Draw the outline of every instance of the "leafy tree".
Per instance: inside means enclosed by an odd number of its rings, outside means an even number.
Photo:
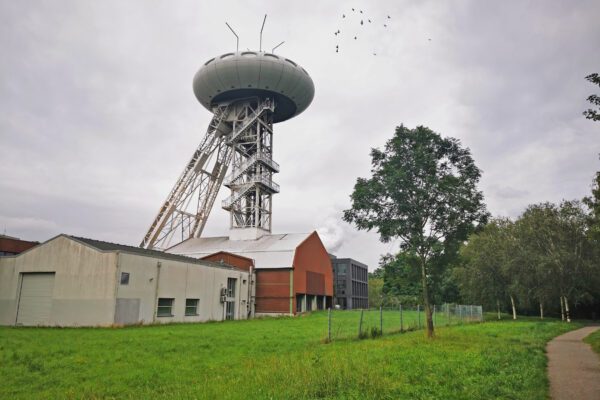
[[[384,282],[382,278],[373,277],[369,277],[368,284],[368,290],[369,306],[371,307],[375,306],[378,307],[384,305],[383,294],[383,286]]]
[[[448,250],[458,248],[450,244],[464,240],[476,224],[485,222],[487,216],[482,193],[476,188],[482,172],[475,165],[468,148],[462,148],[458,139],[443,137],[422,125],[412,129],[400,126],[396,130],[393,138],[386,143],[384,150],[372,149],[372,178],[358,178],[351,196],[352,207],[344,212],[344,221],[356,223],[357,228],[367,230],[376,229],[382,241],[387,242],[397,238],[401,240],[401,250],[415,258],[419,270],[427,323],[427,336],[434,336],[430,291],[434,264],[445,257]]]
[[[588,207],[589,211],[588,221],[587,221],[589,228],[589,233],[592,239],[596,241],[597,244],[600,244],[600,171],[598,171],[595,176],[592,186],[592,192],[591,196],[585,197],[582,202]]]
[[[535,290],[539,291],[534,295],[541,301],[549,297],[554,293],[558,293],[563,317],[570,322],[570,313],[569,298],[576,303],[590,299],[591,294],[587,283],[589,279],[593,279],[593,264],[590,258],[592,249],[587,235],[586,214],[580,201],[564,201],[559,205],[544,203],[529,206],[519,220],[522,231],[521,241],[531,249],[531,253],[537,253],[538,262],[538,273],[543,281]]]
[[[600,107],[598,110],[590,109],[583,112],[583,115],[588,119],[595,121],[600,121]],[[600,86],[600,76],[597,72],[592,74],[588,75],[585,79],[596,85]],[[595,106],[600,106],[600,96],[593,94],[587,98],[588,102],[589,102]]]
[[[388,254],[381,257],[380,264],[383,274],[384,285],[383,286],[383,292],[391,306],[397,303],[406,304],[416,304],[422,302],[420,284],[420,279],[418,265],[416,258],[405,252],[402,252],[396,255]]]
[[[462,293],[470,301],[479,301],[496,308],[500,320],[501,304],[505,303],[505,299],[510,299],[514,319],[516,319],[516,294],[520,292],[519,287],[519,275],[516,268],[518,253],[515,246],[513,222],[507,219],[498,218],[493,220],[479,232],[470,236],[468,241],[461,249],[462,267],[456,269],[455,273],[460,283]]]
[[[384,273],[384,272],[383,268],[379,267],[372,272],[369,272],[368,274],[369,278],[379,278],[383,279]]]

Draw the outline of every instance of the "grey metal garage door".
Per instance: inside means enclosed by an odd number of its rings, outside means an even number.
[[[17,325],[33,326],[38,325],[45,325],[49,322],[52,303],[55,273],[23,273],[17,316]]]

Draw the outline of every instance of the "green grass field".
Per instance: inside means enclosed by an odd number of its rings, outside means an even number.
[[[547,399],[545,344],[549,339],[579,325],[548,321],[492,322],[438,328],[436,339],[427,341],[422,330],[388,335],[374,339],[325,341],[327,330],[327,312],[321,312],[295,318],[268,319],[219,323],[138,327],[112,329],[0,328],[0,399],[37,398],[153,398],[292,399],[298,398],[349,399],[495,399]],[[352,326],[358,316],[358,312],[346,312],[336,316],[339,324],[345,317]]]
[[[597,331],[591,334],[583,340],[586,342],[590,344],[595,352],[599,354],[600,354],[600,330],[597,330]]]

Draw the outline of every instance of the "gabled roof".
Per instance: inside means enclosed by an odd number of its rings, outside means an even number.
[[[94,248],[100,251],[116,251],[133,254],[162,259],[177,261],[215,267],[231,269],[235,269],[235,268],[227,264],[208,261],[177,254],[162,252],[164,251],[151,250],[143,248],[119,244],[81,237],[66,235],[61,235]]]
[[[249,240],[231,240],[227,237],[193,238],[187,240],[167,250],[168,252],[176,254],[199,258],[222,251],[231,253],[249,258],[254,259],[256,269],[263,269],[292,268],[296,248],[313,233],[296,233],[294,234],[285,234],[265,235],[257,239]]]

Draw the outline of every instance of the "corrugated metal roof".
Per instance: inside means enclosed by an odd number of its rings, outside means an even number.
[[[64,235],[74,240],[88,245],[98,250],[105,251],[117,251],[135,254],[162,259],[177,261],[214,267],[230,269],[237,269],[232,266],[222,263],[218,263],[178,254],[154,250],[108,242],[93,239],[74,236]]]
[[[224,251],[254,259],[256,268],[260,269],[265,268],[291,268],[293,265],[293,260],[296,248],[312,233],[295,233],[293,234],[284,234],[266,235],[254,240],[231,240],[227,237],[193,238],[185,241],[167,250],[168,252],[197,258],[216,253],[220,251]]]

